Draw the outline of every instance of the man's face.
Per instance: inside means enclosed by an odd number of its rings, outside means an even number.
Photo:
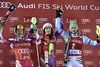
[[[72,34],[76,34],[78,30],[76,27],[72,27],[70,30],[71,33],[72,31]]]
[[[46,27],[45,30],[45,34],[47,35],[51,34],[51,27]]]
[[[24,32],[23,29],[19,29],[19,31],[18,29],[16,33],[19,37],[23,37],[24,36]]]

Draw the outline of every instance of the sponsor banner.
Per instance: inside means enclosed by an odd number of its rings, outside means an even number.
[[[79,1],[69,0],[65,0],[59,1],[61,0],[53,1],[48,1],[36,0],[38,1],[28,0],[24,1],[18,0],[0,0],[0,20],[2,20],[4,15],[6,11],[10,6],[11,4],[15,4],[16,6],[16,11],[8,18],[7,22],[3,28],[3,33],[2,31],[3,36],[7,41],[9,37],[14,37],[14,31],[16,24],[21,24],[25,25],[25,34],[26,36],[30,29],[30,25],[31,23],[30,21],[33,16],[37,17],[39,34],[42,35],[43,35],[43,31],[42,28],[43,24],[48,22],[52,24],[53,26],[53,28],[55,28],[54,26],[56,14],[55,13],[56,8],[60,6],[64,10],[63,17],[62,17],[64,21],[64,30],[67,31],[69,27],[69,22],[70,20],[74,20],[78,23],[79,29],[81,34],[88,36],[90,39],[94,39],[95,41],[97,34],[96,36],[95,30],[96,32],[96,25],[100,25],[100,14],[99,16],[100,10],[100,1],[98,0],[94,1],[77,0]],[[88,45],[84,45],[83,48],[82,52],[83,60],[84,67],[96,67],[100,66],[100,60],[98,60],[100,56],[100,51],[99,49],[100,47],[95,46],[95,47]],[[0,66],[3,67],[15,67],[15,62],[14,53],[12,49],[7,45],[2,43],[0,43],[0,55],[2,58],[0,60]],[[57,38],[56,49],[56,56],[57,56],[56,60],[57,67],[62,67],[63,61],[65,43],[62,37],[60,36],[58,40]],[[34,63],[34,67],[37,67],[37,59],[33,57],[36,57],[36,55],[32,54],[32,58]],[[31,48],[35,50],[35,48],[36,47],[33,47]],[[96,60],[92,60],[95,58],[96,58]],[[33,51],[35,52],[37,51]],[[89,58],[90,57],[92,58]],[[60,58],[62,59],[59,59]]]

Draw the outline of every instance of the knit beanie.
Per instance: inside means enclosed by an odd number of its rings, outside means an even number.
[[[69,30],[70,29],[73,27],[76,27],[78,30],[78,26],[76,21],[74,20],[70,20]]]

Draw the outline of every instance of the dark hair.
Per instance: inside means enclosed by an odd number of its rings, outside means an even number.
[[[15,33],[17,33],[17,29],[18,31],[17,26],[17,24],[15,28]],[[23,29],[23,34],[24,32],[24,27]],[[22,25],[23,24],[18,24],[18,25]]]
[[[46,36],[49,36],[49,38],[52,38],[53,34],[53,28],[49,27],[51,28],[51,33]],[[45,36],[45,27],[43,31],[43,36]]]

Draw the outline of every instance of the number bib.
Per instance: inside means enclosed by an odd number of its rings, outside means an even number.
[[[82,50],[83,44],[83,39],[79,37],[72,37],[72,40],[71,38],[69,45],[70,43],[69,48],[69,49],[73,49]]]

